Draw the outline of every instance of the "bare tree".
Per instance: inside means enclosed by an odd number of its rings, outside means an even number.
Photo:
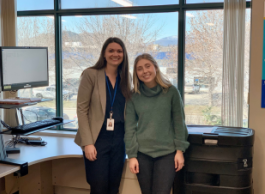
[[[63,80],[63,84],[74,85],[71,87],[77,89],[78,85],[72,84],[69,80],[79,78],[83,70],[88,67],[94,65],[97,60],[104,42],[108,37],[115,36],[121,38],[125,43],[129,57],[129,62],[132,68],[134,57],[143,52],[148,52],[155,55],[157,51],[157,47],[154,46],[159,33],[164,25],[159,26],[155,25],[160,19],[153,15],[139,14],[134,16],[128,15],[89,16],[84,16],[75,23],[67,23],[67,25],[63,26],[62,38]],[[22,17],[18,19],[18,46],[48,46],[49,52],[49,61],[50,83],[55,84],[55,63],[54,30],[54,25],[53,18],[45,17]]]
[[[74,25],[75,31],[79,32],[75,37],[72,33],[68,33],[73,30],[68,27],[64,27],[63,40],[63,48],[64,52],[69,53],[69,57],[64,59],[64,68],[71,68],[76,67],[76,71],[80,72],[85,68],[94,65],[97,60],[101,50],[103,44],[106,39],[113,36],[121,38],[124,41],[130,60],[129,62],[132,67],[133,60],[137,54],[144,52],[152,53],[157,48],[154,48],[154,43],[157,39],[158,34],[161,30],[162,26],[159,28],[153,28],[156,18],[149,15],[140,15],[135,16],[125,15],[92,16],[82,17],[79,22]],[[75,42],[78,45],[76,46],[71,45]],[[70,53],[75,53],[75,55],[71,55]],[[64,76],[68,76],[65,73]]]
[[[54,38],[54,24],[53,19],[46,17],[19,17],[18,20],[17,30],[18,32],[18,46],[41,46],[48,47],[49,57],[49,71],[51,72],[55,71],[55,60],[54,55],[55,51]]]
[[[223,10],[208,10],[206,11],[198,11],[191,13],[195,16],[189,19],[190,31],[187,32],[186,37],[186,54],[190,54],[190,59],[186,59],[185,67],[186,69],[186,75],[189,75],[192,79],[195,77],[201,77],[208,78],[212,80],[209,86],[208,99],[208,107],[216,106],[220,107],[221,103],[221,96],[213,94],[220,93],[222,84],[223,48]],[[244,118],[247,118],[248,112],[247,98],[249,75],[249,54],[250,50],[249,46],[250,40],[250,14],[248,10],[246,15],[245,36],[245,64],[244,87],[245,92],[244,95]]]
[[[191,30],[187,32],[186,37],[187,42],[186,47],[186,53],[191,53],[191,60],[186,60],[185,67],[187,72],[194,77],[202,77],[211,80],[209,86],[209,106],[213,106],[213,93],[218,85],[220,88],[222,81],[222,70],[223,48],[223,10],[209,10],[207,11],[198,11],[194,13],[194,17],[190,18],[189,23]]]

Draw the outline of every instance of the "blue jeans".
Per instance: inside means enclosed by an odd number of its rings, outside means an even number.
[[[94,161],[89,161],[85,156],[84,151],[83,153],[85,164],[86,175],[87,181],[90,185],[91,189],[91,194],[118,194],[124,164],[125,160],[125,147],[123,138],[124,138],[124,124],[115,124],[115,131],[106,131],[106,127],[104,124],[98,138],[95,144],[95,147],[97,151],[97,159]]]
[[[143,194],[170,194],[170,191],[173,185],[174,180],[176,172],[175,171],[175,165],[174,160],[175,152],[167,155],[155,158],[153,158],[147,155],[140,152],[139,151],[137,157],[139,164],[139,172],[137,176],[140,186],[142,193]]]

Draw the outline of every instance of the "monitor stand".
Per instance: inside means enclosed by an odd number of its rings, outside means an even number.
[[[20,137],[21,136],[17,135],[10,141],[13,141],[13,148],[9,149],[8,147],[6,151],[5,145],[3,140],[3,136],[4,135],[0,134],[0,163],[10,164],[14,165],[18,165],[20,166],[19,175],[22,176],[28,174],[28,162],[18,160],[7,158],[7,154],[14,153],[18,153],[20,152],[20,148],[14,148],[18,141],[17,141]],[[2,104],[0,107],[1,108],[7,109],[11,109],[15,108],[16,110],[16,117],[18,125],[25,124],[24,119],[21,107],[37,104],[37,102],[33,103],[20,105],[14,105]],[[2,132],[2,126],[0,123],[0,132]],[[46,101],[50,101],[48,100],[42,100],[42,102]]]
[[[20,138],[20,136],[19,135],[15,135],[9,143],[13,144],[13,147],[5,147],[5,149],[7,154],[11,154],[20,153],[20,148],[17,148],[15,147],[17,143]],[[23,112],[21,111],[24,111],[20,108],[16,108],[15,111],[16,109],[16,116],[17,124],[20,125],[24,125],[25,123],[25,121],[23,116]]]
[[[19,172],[20,176],[24,176],[24,175],[28,174],[28,162],[18,160],[14,159],[7,158],[7,153],[4,145],[3,136],[4,135],[0,134],[0,163],[16,165],[19,165],[20,167],[20,168]],[[1,125],[0,127],[0,133],[2,130]]]

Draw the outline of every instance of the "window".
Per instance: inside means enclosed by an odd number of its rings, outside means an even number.
[[[205,11],[190,11],[186,13],[187,17],[186,22],[186,43],[185,76],[185,85],[184,89],[185,95],[185,111],[187,124],[198,124],[221,125],[221,112],[222,90],[222,71],[223,49],[223,10],[207,10]]]
[[[244,127],[248,127],[248,114],[249,110],[248,103],[249,83],[250,65],[250,38],[251,20],[251,9],[247,8],[249,9],[246,9],[245,29],[245,57],[244,61],[245,65],[244,70],[245,70],[244,77],[244,94],[243,111],[243,125]]]
[[[157,0],[99,0],[95,1],[91,0],[86,1],[82,0],[74,0],[76,1],[68,0],[61,0],[62,8],[62,9],[66,9],[89,8],[97,8],[116,7],[123,7],[142,6],[160,5],[177,4],[180,2],[177,0],[163,0],[165,1]]]
[[[17,0],[17,9],[18,11],[35,10],[49,10],[54,9],[54,0]]]
[[[50,86],[46,87],[43,87],[21,90],[18,91],[18,95],[21,97],[30,97],[47,98],[51,100],[51,101],[39,103],[37,105],[23,108],[24,112],[24,117],[28,122],[33,121],[47,119],[42,114],[45,110],[49,109],[53,109],[55,113],[56,106],[55,101],[56,96],[55,89],[56,85],[55,80],[55,62],[54,53],[55,55],[54,48],[54,21],[52,16],[39,16],[37,17],[18,17],[17,24],[17,28],[18,46],[39,46],[48,47],[49,76],[49,82]],[[31,114],[28,116],[32,119],[27,118],[26,114]],[[31,116],[35,114],[35,117]],[[28,113],[31,112],[32,114]]]
[[[189,124],[214,125],[222,125],[221,115],[222,95],[222,76],[223,48],[223,10],[207,10],[205,11],[189,11],[185,14],[188,16],[186,20],[186,47],[185,54],[186,52],[185,67],[185,98],[185,105],[186,123]],[[250,9],[246,10],[246,25],[245,30],[246,34],[245,41],[245,64],[244,93],[243,120],[244,127],[248,127],[248,107],[247,103],[249,75],[249,59]]]
[[[86,68],[94,65],[98,59],[104,41],[109,37],[116,36],[122,39],[125,44],[129,58],[130,70],[132,75],[134,60],[138,54],[145,52],[151,53],[157,61],[163,73],[167,74],[172,83],[177,86],[177,68],[178,64],[176,58],[178,50],[178,41],[177,37],[178,33],[178,24],[171,25],[178,20],[178,15],[177,11],[172,13],[144,14],[122,15],[87,16],[78,17],[72,16],[62,17],[62,28],[64,29],[62,33],[63,63],[63,94],[68,94],[63,100],[63,112],[68,115],[71,119],[76,119],[76,97],[79,84],[79,79],[82,72]]]
[[[225,1],[223,0],[186,0],[187,4],[196,3],[194,4],[198,3],[196,4],[201,3],[222,3]]]
[[[59,115],[75,121],[63,127],[64,129],[77,130],[78,122],[76,114],[76,101],[81,72],[86,68],[94,65],[99,56],[103,42],[110,36],[120,37],[125,43],[129,54],[130,72],[132,68],[135,57],[141,53],[146,52],[151,53],[157,61],[162,71],[180,91],[185,104],[186,124],[220,124],[221,120],[222,76],[223,12],[221,8],[224,0],[182,0],[181,3],[177,0],[90,0],[86,1],[80,0],[73,1],[67,0],[49,0],[36,2],[32,0],[18,0],[18,18],[17,22],[18,28],[18,46],[48,46],[49,52],[49,69],[50,83],[49,87],[36,88],[29,90],[20,90],[18,95],[28,97],[32,96],[50,98],[51,102],[39,103],[36,107],[26,107],[23,114],[27,112],[29,120],[37,120],[44,117],[37,112],[41,111],[48,117]],[[244,126],[248,126],[248,107],[247,102],[249,71],[249,45],[250,23],[250,9],[248,9],[246,19],[245,67],[244,110]],[[60,94],[56,94],[57,85],[61,90]],[[54,5],[59,5],[55,10]],[[251,4],[247,2],[247,8]],[[56,96],[62,96],[56,100]]]

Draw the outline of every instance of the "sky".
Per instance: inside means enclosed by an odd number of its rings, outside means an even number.
[[[61,0],[61,3],[62,9],[81,8],[103,7],[119,7],[124,6],[118,3],[114,3],[116,2],[120,2],[126,6],[137,6],[154,5],[158,5],[165,4],[163,5],[174,4],[178,4],[180,0],[94,0],[96,1],[90,0]],[[53,9],[53,0],[17,0],[17,5],[19,12],[20,10],[47,9]],[[186,0],[188,4],[189,3],[200,3],[219,2],[223,2],[223,0]]]
[[[149,5],[170,4],[178,4],[179,0],[94,0],[96,1],[90,0],[61,0],[62,9],[79,8],[84,8],[107,7],[122,7],[121,3],[133,6],[136,5],[142,6]],[[157,40],[165,37],[174,36],[178,36],[178,12],[172,12],[170,13],[162,13],[144,14],[145,15],[150,15],[155,21],[151,30],[163,26],[161,33],[158,35]],[[53,4],[54,4],[53,0],[17,0],[17,7],[18,11],[27,10],[36,10],[53,9]],[[78,22],[82,21],[83,18],[79,16],[62,16],[62,26],[72,29],[73,32],[79,33],[77,29],[73,26]],[[188,11],[186,14],[186,31],[190,31],[189,19],[193,17],[196,11]],[[130,15],[123,15],[120,17],[125,17],[129,19],[136,20],[140,20],[143,14],[132,14]],[[215,2],[219,2],[222,0],[185,0],[189,3]],[[53,20],[53,17],[49,17],[50,20]],[[84,17],[91,18],[88,16],[82,16]],[[97,17],[102,17],[101,15]]]
[[[149,30],[150,32],[163,26],[163,27],[158,35],[157,39],[160,39],[166,37],[173,36],[177,36],[178,34],[178,14],[177,12],[174,12],[170,13],[165,13],[145,14],[139,14],[123,15],[119,16],[125,18],[129,20],[135,20],[132,22],[138,22],[142,20],[140,19],[147,16],[151,16],[152,20],[153,21],[152,26]],[[81,22],[84,17],[86,17],[90,20],[90,16],[77,17],[73,16],[66,16],[62,17],[63,24],[62,22],[62,25],[64,30],[64,26],[69,27],[74,26],[73,24],[80,22]],[[77,29],[73,27],[71,31],[77,30]],[[100,18],[103,16],[95,16]]]

